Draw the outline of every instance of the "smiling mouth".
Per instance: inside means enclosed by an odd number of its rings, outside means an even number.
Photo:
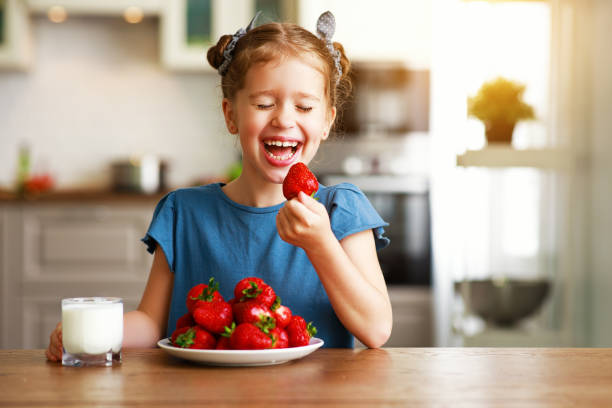
[[[279,160],[283,161],[291,159],[297,151],[301,143],[294,141],[267,140],[262,143],[264,143],[264,147],[267,155],[275,160]]]

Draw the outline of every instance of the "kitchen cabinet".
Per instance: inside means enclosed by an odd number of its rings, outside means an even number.
[[[17,0],[5,0],[12,4],[19,5],[23,29],[27,29],[29,23],[27,13],[46,14],[49,8],[56,5],[64,7],[68,15],[105,16],[122,16],[127,7],[134,6],[140,8],[145,16],[158,16],[160,20],[160,28],[159,35],[161,64],[166,68],[173,71],[198,72],[213,72],[206,59],[207,48],[217,41],[221,35],[235,33],[238,29],[247,25],[254,15],[256,9],[265,12],[258,22],[272,21],[277,17],[285,21],[296,21],[297,5],[298,0],[114,0],[99,2],[84,2],[80,0],[31,0],[21,2]],[[15,37],[24,38],[20,33]],[[6,20],[13,20],[9,15]]]
[[[0,29],[2,32],[0,35],[0,70],[24,70],[29,67],[31,58],[31,52],[28,11],[25,2],[18,0],[0,0]]]
[[[152,201],[132,203],[84,203],[74,202],[50,203],[45,202],[0,204],[0,247],[2,251],[0,266],[0,289],[2,294],[0,304],[0,347],[5,348],[44,348],[48,343],[48,336],[57,323],[61,320],[60,299],[67,297],[92,296],[115,296],[123,298],[125,311],[134,310],[137,306],[146,282],[152,259],[139,240],[146,232],[156,202]]]
[[[431,288],[426,286],[392,286],[387,287],[393,310],[393,327],[391,335],[384,347],[431,347],[433,344],[433,320]]]
[[[277,16],[282,20],[294,21],[295,17],[297,0],[219,0],[199,1],[200,7],[190,7],[190,0],[172,0],[164,3],[162,7],[161,36],[162,63],[168,69],[178,71],[190,71],[213,72],[206,58],[207,49],[217,41],[222,35],[235,33],[238,29],[246,26],[253,17],[256,10],[263,10],[263,15],[258,19],[259,24],[274,19],[276,13],[281,15]],[[199,13],[204,18],[208,15],[210,19],[209,24],[204,24],[210,32],[200,34],[200,41],[191,41],[188,34],[190,30],[190,12]],[[206,6],[210,7],[207,13],[202,8]]]
[[[391,335],[387,342],[382,346],[386,348],[399,347],[429,347],[433,346],[433,314],[431,288],[426,286],[388,285],[388,292],[393,311],[393,326]],[[361,342],[355,339],[355,348],[367,348]]]
[[[317,19],[322,12],[329,10],[335,15],[337,25],[333,40],[342,43],[351,62],[401,62],[412,69],[429,69],[431,64],[432,18],[432,0],[379,0],[374,3],[368,0],[300,0],[298,10],[299,24],[314,32]]]

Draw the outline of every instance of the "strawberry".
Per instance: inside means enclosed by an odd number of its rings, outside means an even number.
[[[269,335],[261,328],[251,323],[242,323],[237,326],[230,338],[230,344],[233,349],[241,350],[242,349],[265,349],[272,348],[272,340]]]
[[[318,190],[319,184],[315,176],[304,163],[298,162],[293,165],[289,170],[283,182],[283,194],[287,200],[297,197],[299,192],[302,191],[308,195],[313,196],[316,191]]]
[[[314,327],[310,321],[307,325],[303,318],[297,315],[293,315],[290,322],[286,327],[286,329],[289,339],[289,347],[296,347],[308,345],[311,337],[317,333],[316,327]]]
[[[281,305],[281,298],[277,296],[276,299],[270,308],[272,312],[272,316],[276,322],[276,327],[284,328],[288,325],[290,321],[292,316],[292,312],[287,306]]]
[[[232,307],[232,311],[234,316],[234,319],[238,324],[243,323],[256,323],[260,321],[262,317],[272,318],[272,313],[268,307],[259,303],[255,300],[246,300],[248,301],[235,303]]]
[[[234,296],[240,303],[251,299],[255,299],[260,303],[268,307],[272,305],[276,298],[276,294],[271,286],[267,285],[262,279],[255,277],[249,277],[243,279],[236,284],[234,291]]]
[[[191,314],[187,313],[178,319],[177,318],[176,329],[178,329],[182,327],[191,327],[195,325],[196,324]]]
[[[289,340],[287,332],[283,329],[279,327],[270,330],[270,335],[272,339],[273,348],[289,348]]]
[[[225,326],[229,326],[232,322],[233,318],[232,307],[226,301],[215,301],[212,299],[209,301],[199,301],[192,314],[195,322],[210,332],[219,334],[224,332]]]
[[[209,302],[213,300],[218,301],[223,301],[224,299],[218,291],[219,284],[211,277],[208,285],[204,284],[199,284],[195,286],[189,291],[186,299],[186,303],[188,311],[192,313],[201,301],[205,301]]]
[[[232,335],[235,330],[236,326],[235,322],[232,322],[231,326],[229,327],[225,326],[224,331],[219,337],[217,341],[216,349],[226,350],[227,349],[231,349],[230,339]]]
[[[219,338],[216,345],[216,349],[219,350],[230,350],[231,348],[230,342],[230,338],[226,337],[219,337]]]
[[[248,277],[244,278],[237,283],[234,289],[234,297],[239,301],[248,292],[251,297],[254,297],[260,293],[261,293],[261,289],[265,284],[263,280],[259,278],[255,277]],[[252,285],[254,282],[255,286]]]
[[[197,326],[193,326],[195,327],[190,328],[185,332],[178,335],[175,340],[173,344],[178,347],[184,348],[197,349],[214,349],[216,345],[216,340],[212,334],[201,328]]]
[[[177,337],[188,331],[188,330],[192,328],[189,326],[185,326],[178,328],[172,333],[170,341],[172,342],[170,343],[176,346],[179,347],[176,343],[176,341]]]

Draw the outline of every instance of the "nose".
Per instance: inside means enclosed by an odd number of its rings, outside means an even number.
[[[276,127],[281,128],[290,128],[294,126],[295,122],[295,113],[292,108],[292,104],[283,104],[278,106],[274,113],[271,124]]]

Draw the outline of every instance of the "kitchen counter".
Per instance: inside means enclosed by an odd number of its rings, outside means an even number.
[[[612,406],[612,349],[517,349],[457,348],[449,349],[390,348],[376,350],[320,349],[302,359],[275,366],[240,368],[225,368],[200,365],[173,358],[160,349],[124,350],[123,365],[111,368],[70,368],[45,361],[43,350],[0,350],[0,406],[38,407],[97,406],[181,406],[185,407],[218,406],[373,406],[469,406],[492,407],[556,406],[597,407]]]
[[[48,192],[37,194],[30,194],[25,197],[20,196],[11,191],[4,190],[0,190],[0,203],[39,204],[50,203],[75,202],[94,203],[107,203],[154,202],[159,201],[168,191],[151,194],[147,194],[132,192],[116,192],[111,190],[101,189],[79,189],[77,190],[55,190]]]

